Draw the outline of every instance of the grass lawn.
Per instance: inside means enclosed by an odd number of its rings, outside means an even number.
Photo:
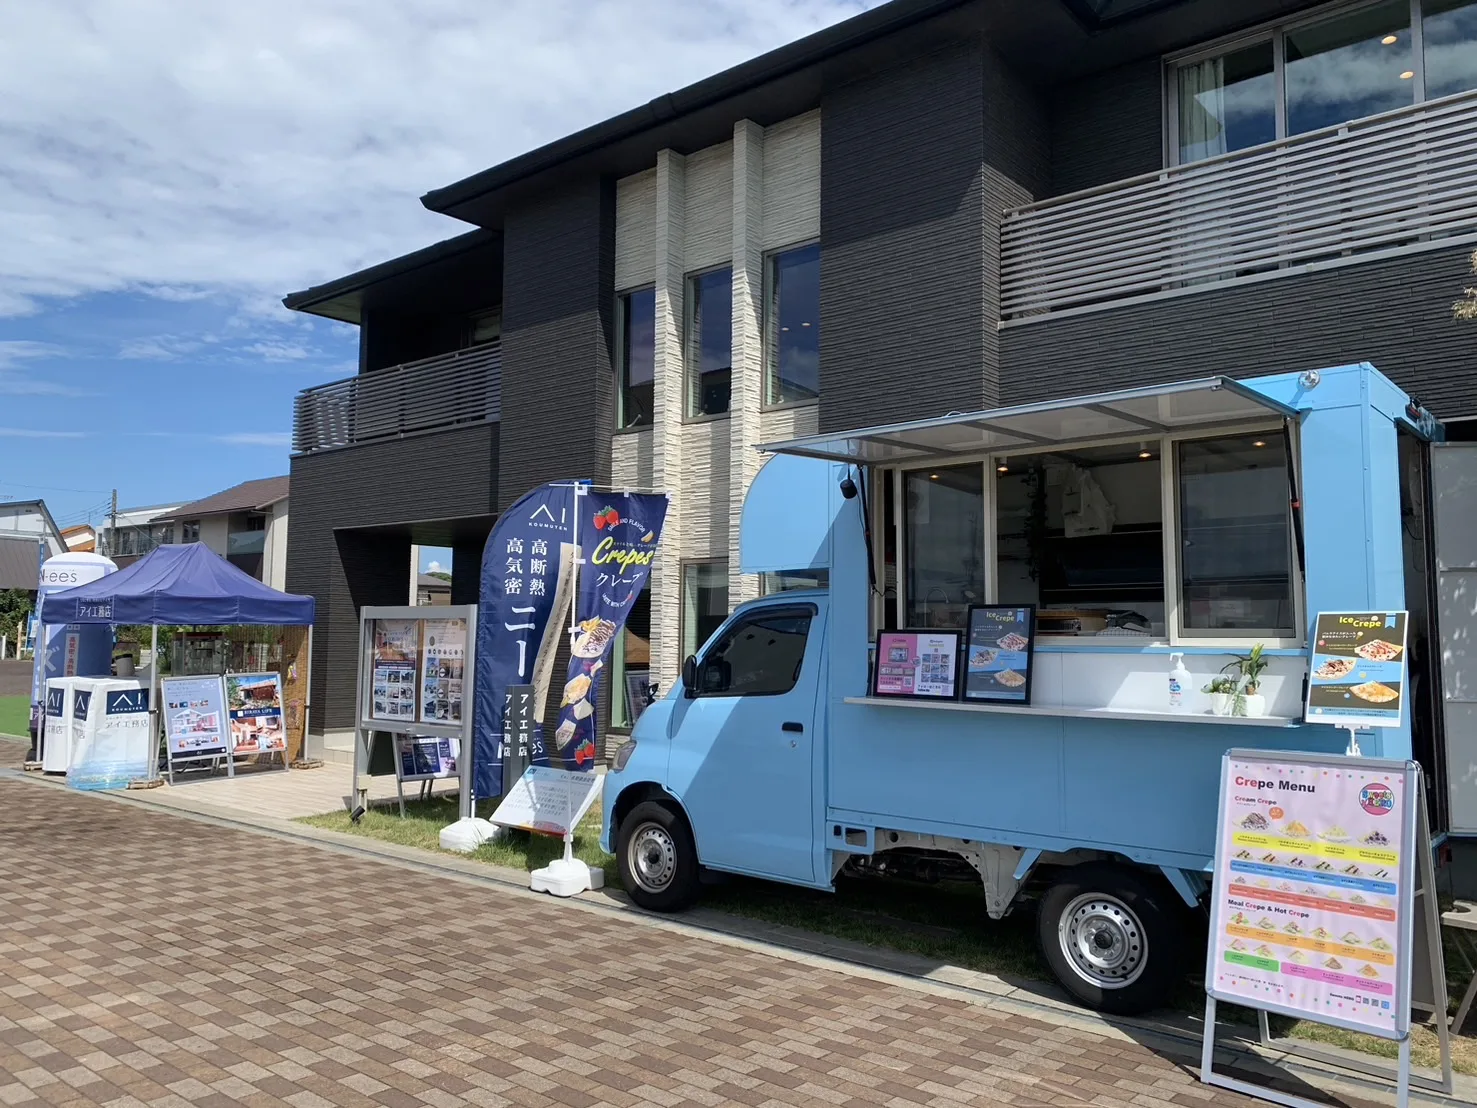
[[[1034,914],[1022,910],[999,922],[987,919],[982,888],[915,885],[903,882],[840,878],[834,895],[735,877],[706,890],[701,905],[739,916],[921,956],[937,962],[996,975],[1038,981],[1051,980],[1036,947]],[[356,827],[343,810],[300,820],[312,826],[439,852],[439,831],[456,818],[455,800],[437,798],[428,802],[407,802],[407,817],[401,820],[395,807],[372,808]],[[562,844],[555,838],[516,832],[507,840],[482,846],[471,859],[527,871],[539,868],[562,854]],[[1273,1034],[1335,1046],[1395,1059],[1397,1044],[1320,1025],[1273,1017]],[[603,867],[609,885],[620,885],[614,858],[599,849],[600,814],[593,811],[581,824],[574,838],[574,854],[593,867]],[[1460,1072],[1477,1076],[1477,1037],[1469,1035],[1452,1038],[1454,1066]],[[1412,1037],[1415,1064],[1434,1068],[1440,1058],[1435,1033],[1421,1026]],[[1185,1012],[1203,1012],[1204,994],[1197,977],[1182,989],[1175,1006]],[[1461,956],[1449,948],[1447,962],[1452,1011],[1466,984],[1455,979]],[[1222,1005],[1222,1017],[1254,1028],[1254,1012]]]
[[[30,700],[28,695],[0,697],[0,734],[22,737],[27,737],[29,732]]]

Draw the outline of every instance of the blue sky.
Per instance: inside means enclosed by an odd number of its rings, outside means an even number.
[[[0,0],[0,333],[0,497],[44,497],[62,525],[100,516],[114,487],[123,507],[195,499],[245,480],[287,472],[292,399],[300,389],[353,373],[358,333],[353,328],[288,313],[281,295],[463,232],[467,226],[424,211],[419,195],[851,15],[880,0],[315,0],[258,0],[246,5],[202,4],[194,0]]]

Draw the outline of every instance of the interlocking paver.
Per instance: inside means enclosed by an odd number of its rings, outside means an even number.
[[[672,1105],[1099,1105],[1111,1108],[1250,1104],[1234,1094],[1204,1089],[1173,1061],[1140,1046],[752,949],[454,881],[397,866],[22,782],[0,782],[0,1106],[106,1104],[113,1108],[211,1108],[215,1105],[396,1108]]]

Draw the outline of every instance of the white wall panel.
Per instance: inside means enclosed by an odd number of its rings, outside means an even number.
[[[821,146],[821,113],[814,111],[766,128],[764,136],[764,195],[763,242],[766,251],[820,238]]]
[[[621,179],[616,185],[616,230],[615,289],[620,291],[653,283],[655,270],[656,169]]]

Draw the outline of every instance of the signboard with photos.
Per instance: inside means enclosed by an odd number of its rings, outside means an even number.
[[[1407,612],[1320,612],[1316,618],[1307,685],[1306,720],[1345,728],[1398,727],[1403,717],[1407,680]]]
[[[967,701],[1030,704],[1035,628],[1035,610],[1034,606],[988,605],[969,608],[966,636],[963,698]]]
[[[878,637],[871,692],[874,697],[935,700],[952,700],[957,698],[960,669],[961,634],[952,630],[931,631],[882,631]]]

